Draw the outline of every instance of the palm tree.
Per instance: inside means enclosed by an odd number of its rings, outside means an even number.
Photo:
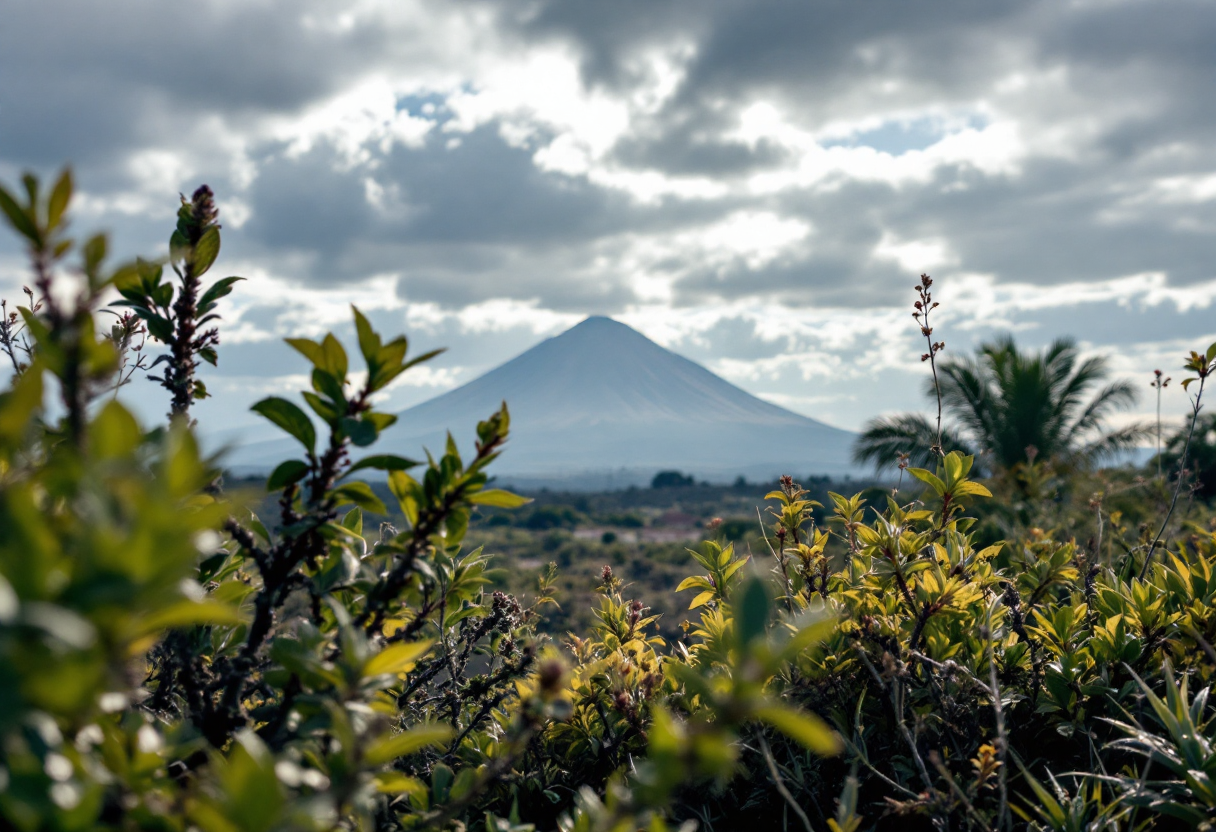
[[[977,455],[977,465],[990,473],[1041,458],[1070,466],[1088,465],[1135,446],[1147,436],[1147,428],[1137,424],[1114,430],[1104,428],[1110,414],[1134,405],[1138,392],[1125,380],[1104,384],[1109,375],[1106,359],[1098,356],[1081,360],[1077,346],[1071,339],[1058,339],[1042,353],[1022,353],[1010,336],[1005,336],[980,348],[975,357],[948,359],[939,365],[942,405],[948,421],[943,427],[942,448]],[[854,447],[854,460],[881,468],[896,464],[898,454],[908,453],[911,465],[931,466],[937,428],[920,414],[902,414],[870,420]],[[932,399],[936,394],[930,378],[925,389]]]

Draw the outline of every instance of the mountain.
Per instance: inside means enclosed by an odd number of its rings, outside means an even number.
[[[398,422],[384,433],[376,449],[413,457],[425,446],[439,451],[450,428],[462,449],[470,449],[473,429],[505,400],[511,413],[511,434],[505,454],[493,465],[500,479],[521,485],[596,488],[644,483],[658,470],[676,469],[706,480],[725,481],[740,475],[769,479],[781,473],[842,475],[856,470],[848,456],[855,435],[758,399],[701,366],[658,345],[626,325],[605,317],[591,317],[560,335],[547,340],[463,386],[402,412]],[[240,455],[247,461],[260,461],[270,442]]]

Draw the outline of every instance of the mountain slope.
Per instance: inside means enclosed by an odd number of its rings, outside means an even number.
[[[760,400],[691,361],[665,349],[624,324],[604,317],[591,317],[561,335],[549,339],[461,387],[402,412],[397,423],[386,431],[376,449],[413,456],[426,447],[440,449],[449,428],[463,449],[470,448],[473,429],[505,400],[511,412],[511,440],[494,469],[502,479],[568,486],[602,487],[608,474],[616,486],[647,481],[659,469],[676,469],[718,481],[741,475],[768,478],[784,472],[841,475],[855,470],[848,457],[854,435]],[[269,462],[270,442],[241,455],[246,461]]]
[[[466,385],[405,411],[384,437],[385,444],[402,451],[423,444],[437,448],[447,428],[460,438],[505,399],[512,415],[512,439],[498,466],[500,475],[564,476],[623,469],[650,471],[669,467],[715,477],[745,473],[768,475],[780,470],[838,474],[852,469],[847,456],[854,436],[758,399],[693,362],[663,348],[621,322],[594,316],[556,337],[551,338]]]

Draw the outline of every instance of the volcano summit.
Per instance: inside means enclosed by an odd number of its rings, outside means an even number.
[[[464,452],[472,450],[468,438],[477,424],[506,400],[511,414],[511,437],[494,470],[501,480],[519,485],[583,488],[619,487],[647,482],[656,471],[673,469],[718,482],[739,477],[771,479],[782,473],[840,475],[857,470],[848,457],[854,435],[756,398],[701,366],[662,347],[626,325],[606,317],[591,317],[560,335],[548,339],[467,384],[402,412],[398,422],[383,433],[375,449],[417,458],[425,447],[440,451],[449,429]],[[288,446],[277,442],[251,446],[243,456],[248,460],[279,459]]]

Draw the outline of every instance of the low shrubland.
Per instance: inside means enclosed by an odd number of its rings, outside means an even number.
[[[404,337],[386,340],[354,309],[355,341],[290,339],[312,379],[302,403],[271,396],[253,408],[298,442],[299,450],[268,477],[269,512],[223,488],[220,461],[201,454],[190,409],[207,392],[196,370],[221,358],[215,306],[238,280],[204,281],[221,248],[214,199],[204,187],[182,202],[166,259],[108,267],[105,236],[76,243],[64,233],[73,184],[66,173],[46,195],[31,176],[20,198],[0,189],[0,209],[26,245],[33,270],[27,305],[6,313],[0,339],[14,369],[0,412],[0,822],[12,829],[312,830],[343,829],[627,830],[777,828],[1096,829],[1205,827],[1216,817],[1216,734],[1207,692],[1216,668],[1216,537],[1193,498],[1186,464],[1216,346],[1185,359],[1194,412],[1161,477],[1091,472],[1073,458],[1029,456],[1008,470],[953,449],[938,423],[919,468],[903,463],[891,493],[828,494],[823,507],[788,476],[769,493],[750,554],[711,526],[672,593],[689,612],[683,627],[659,629],[645,575],[607,560],[576,599],[558,595],[560,570],[540,564],[528,589],[496,590],[492,554],[468,545],[477,516],[526,502],[488,480],[511,429],[507,405],[474,427],[470,455],[451,442],[420,463],[374,447],[394,417],[376,409],[377,393],[418,362]],[[122,385],[151,372],[170,400],[167,425],[143,427],[115,395]],[[556,605],[590,604],[594,618],[571,633],[553,627]],[[103,303],[123,311],[102,327]]]

